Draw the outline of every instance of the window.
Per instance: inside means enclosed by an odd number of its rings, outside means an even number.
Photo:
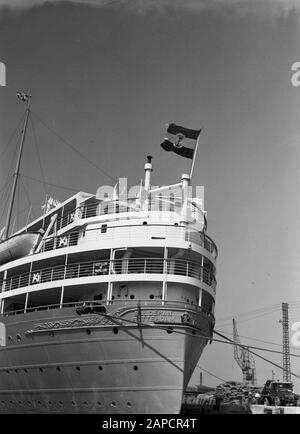
[[[201,307],[203,307],[206,311],[211,312],[212,312],[213,306],[213,299],[211,295],[209,293],[204,290],[202,290],[202,300]]]
[[[107,224],[102,224],[101,227],[101,233],[106,233],[107,231]]]

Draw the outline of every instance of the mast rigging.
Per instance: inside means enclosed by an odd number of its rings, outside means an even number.
[[[3,235],[4,240],[9,237],[9,233],[15,197],[17,184],[19,176],[21,160],[28,122],[30,111],[30,101],[31,95],[26,94],[24,93],[18,92],[17,95],[22,101],[27,103],[26,114],[23,127],[21,133],[21,138],[18,156],[15,171],[13,175],[13,184],[10,199],[5,227]]]

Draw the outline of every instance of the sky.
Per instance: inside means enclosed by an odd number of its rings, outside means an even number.
[[[32,120],[29,124],[21,170],[22,182],[19,188],[16,227],[26,222],[30,201],[33,205],[31,217],[39,215],[47,192],[60,201],[81,190],[95,193],[99,185],[113,185],[119,177],[127,177],[130,185],[138,184],[143,175],[143,167],[146,155],[153,155],[153,184],[160,185],[176,183],[189,168],[189,162],[160,148],[166,123],[173,122],[194,129],[203,128],[193,178],[193,185],[205,185],[205,208],[208,213],[208,233],[215,241],[219,250],[217,269],[216,328],[232,334],[232,317],[236,318],[242,343],[282,350],[281,302],[290,303],[290,324],[300,321],[300,228],[299,224],[300,138],[300,88],[291,85],[292,64],[300,61],[300,2],[287,0],[143,1],[80,1],[0,0],[0,61],[6,64],[6,87],[0,87],[0,192],[1,197],[0,223],[3,227],[7,195],[5,183],[11,176],[16,157],[17,136],[14,132],[21,122],[25,107],[15,98],[18,90],[32,93]],[[241,380],[241,372],[233,359],[233,348],[228,345],[213,343],[206,348],[198,366],[224,380]],[[280,370],[256,358],[258,382],[262,384],[275,370],[275,378],[283,378]],[[220,384],[221,380],[203,371],[203,382],[208,385]],[[292,370],[300,376],[300,360],[292,357]],[[281,363],[281,355],[260,353],[277,363]],[[197,368],[190,385],[199,383],[200,368]],[[293,379],[296,389],[300,394],[300,380]],[[291,347],[291,352],[300,355],[300,347]]]

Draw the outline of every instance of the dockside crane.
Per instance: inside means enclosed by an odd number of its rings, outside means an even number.
[[[282,328],[283,334],[282,332],[283,346],[283,381],[286,382],[291,382],[291,366],[290,357],[289,336],[289,326],[288,309],[289,307],[287,303],[282,303],[282,320],[280,321],[282,324]]]
[[[254,359],[252,355],[249,351],[247,347],[241,346],[236,324],[234,317],[233,319],[233,329],[234,351],[234,358],[242,371],[243,377],[243,383],[254,386],[256,385],[256,370],[255,363]]]

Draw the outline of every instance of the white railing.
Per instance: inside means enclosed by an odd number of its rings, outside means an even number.
[[[145,258],[127,258],[129,259],[105,260],[97,260],[44,268],[21,274],[9,277],[4,282],[4,290],[7,291],[38,284],[60,280],[99,276],[117,275],[126,274],[169,274],[190,277],[197,279],[201,281],[215,289],[216,285],[216,280],[212,271],[206,267],[202,267],[198,262],[179,259]]]
[[[57,228],[61,229],[72,223],[77,219],[83,219],[114,214],[132,213],[131,214],[151,211],[152,212],[163,212],[174,213],[180,216],[182,207],[182,201],[174,198],[166,200],[155,197],[150,199],[147,203],[147,209],[145,209],[144,205],[142,206],[138,199],[134,198],[132,199],[112,201],[101,201],[93,203],[87,203],[71,210],[57,221]],[[190,202],[188,204],[188,214],[192,220],[203,221],[204,223],[204,227],[206,227],[206,218],[201,208],[194,203]]]

